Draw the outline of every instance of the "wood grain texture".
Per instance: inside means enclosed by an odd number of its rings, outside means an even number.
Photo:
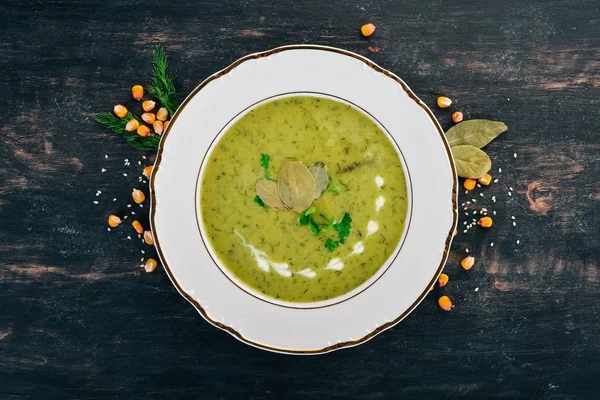
[[[597,398],[596,379],[600,370],[600,284],[600,133],[600,15],[598,1],[414,1],[285,0],[177,2],[121,1],[30,1],[2,1],[0,31],[0,358],[0,397],[20,399],[178,398],[319,399],[446,398]],[[360,53],[398,74],[431,107],[440,93],[449,96],[467,118],[501,119],[510,129],[487,148],[498,183],[485,190],[478,202],[497,212],[493,229],[458,234],[446,271],[451,280],[443,290],[457,305],[450,314],[436,306],[438,288],[404,322],[360,347],[317,357],[289,357],[252,349],[206,323],[176,291],[163,271],[143,274],[138,267],[142,249],[154,254],[125,228],[107,232],[105,221],[108,213],[132,213],[147,225],[147,208],[127,207],[132,187],[146,188],[138,180],[142,166],[151,162],[153,154],[137,152],[93,122],[93,115],[129,98],[129,88],[150,75],[151,48],[162,43],[178,75],[178,92],[187,94],[204,78],[246,54],[286,44],[309,43],[331,45]],[[467,247],[477,258],[476,266],[467,273],[457,265]],[[360,37],[359,26],[371,20],[378,29],[368,41]],[[450,127],[450,112],[434,109],[444,127]],[[378,54],[368,52],[368,46],[382,48]]]

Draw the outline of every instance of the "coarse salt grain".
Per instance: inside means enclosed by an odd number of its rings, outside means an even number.
[[[133,206],[131,204],[127,204],[127,208],[131,208]]]
[[[143,250],[140,251],[142,252],[140,253],[145,254],[145,251]]]
[[[465,194],[468,194],[468,190],[465,190]]]
[[[517,157],[517,153],[514,153],[513,156],[516,160]]]
[[[494,242],[491,242],[490,245],[490,247],[493,247],[494,246]]]
[[[135,211],[132,211],[131,214],[134,215],[135,215]]]
[[[139,204],[139,207],[143,208],[143,204]]]
[[[475,203],[478,201],[476,199],[472,199],[472,202]]]
[[[516,243],[518,246],[520,244],[520,240],[517,240]]]
[[[511,187],[509,187],[510,192],[511,191],[513,191],[515,190]]]
[[[131,236],[127,236],[128,241],[129,240],[132,240]]]
[[[146,156],[142,156],[143,159],[146,159]]]
[[[147,181],[146,180],[142,180],[142,183],[147,183]]]
[[[481,188],[481,186],[478,182],[477,187],[480,188]]]
[[[512,196],[512,194],[509,190],[508,195],[511,196]]]
[[[113,200],[113,202],[117,200],[117,198],[113,198],[112,202]]]
[[[466,221],[464,221],[463,225],[467,225],[468,222]]]
[[[500,168],[498,168],[498,172],[501,173],[502,171],[502,169]]]
[[[106,168],[102,168],[101,171],[103,173],[107,171]]]
[[[109,157],[106,153],[105,155],[105,159],[108,159]]]
[[[515,220],[515,216],[511,216],[511,219],[514,220]]]
[[[127,219],[129,217],[126,215],[122,218]]]
[[[475,289],[475,292],[478,292],[479,290],[479,289],[477,286]]]
[[[472,203],[469,201],[466,202],[467,205]]]
[[[464,229],[463,233],[467,233],[469,231],[465,230]]]
[[[93,201],[94,204],[98,204],[98,201]]]
[[[127,173],[123,173],[123,176],[126,177],[129,175]]]
[[[516,226],[516,222],[513,221],[513,226]]]
[[[497,183],[498,181],[497,177],[495,180],[494,178],[494,183]]]
[[[464,252],[469,253],[469,249],[468,248],[464,250],[466,251]]]
[[[472,214],[475,215],[477,213],[476,209],[475,212],[474,210]]]
[[[138,161],[138,165],[141,165],[141,161]]]
[[[107,231],[111,231],[111,228],[107,228]]]
[[[479,197],[484,197],[484,194],[482,193],[478,194],[481,196]]]

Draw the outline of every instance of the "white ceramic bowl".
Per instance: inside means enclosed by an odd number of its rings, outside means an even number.
[[[444,266],[457,220],[457,178],[450,151],[443,132],[431,112],[398,77],[359,55],[335,48],[307,45],[283,47],[247,56],[205,80],[188,96],[172,119],[162,139],[151,179],[151,222],[159,255],[170,278],[181,294],[192,303],[206,320],[244,342],[268,350],[297,354],[316,354],[360,344],[402,320],[425,296]],[[308,95],[332,98],[352,105],[372,118],[397,144],[407,178],[410,206],[404,233],[396,250],[381,269],[365,283],[347,294],[324,302],[299,304],[282,302],[266,297],[246,286],[216,261],[210,244],[204,240],[199,208],[200,199],[211,194],[201,192],[198,182],[204,160],[216,138],[250,109],[270,99],[291,95]]]

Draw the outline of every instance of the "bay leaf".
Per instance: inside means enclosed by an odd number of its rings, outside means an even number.
[[[277,183],[266,179],[262,179],[256,182],[256,191],[259,198],[268,206],[274,209],[279,210],[288,210],[289,208],[282,202],[277,193]]]
[[[295,211],[301,213],[310,206],[315,197],[316,189],[316,182],[313,176],[307,167],[302,162],[296,161],[292,161],[284,164],[280,169],[277,182],[277,194],[284,204]]]
[[[471,145],[460,145],[451,148],[457,171],[457,173],[460,177],[476,179],[481,177],[489,171],[491,167],[491,161],[488,155],[480,149]]]
[[[309,170],[315,179],[316,185],[315,199],[321,196],[323,192],[327,189],[329,178],[327,170],[327,166],[321,162],[316,162],[309,167]]]
[[[447,131],[446,136],[450,146],[451,147],[462,145],[471,145],[478,148],[481,148],[485,146],[502,133],[508,129],[504,122],[481,119],[474,119],[461,122],[455,125]]]

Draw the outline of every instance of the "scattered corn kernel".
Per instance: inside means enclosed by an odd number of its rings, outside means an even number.
[[[449,280],[449,276],[446,274],[443,273],[439,276],[438,281],[438,285],[439,287],[443,287],[447,284]]]
[[[468,270],[472,268],[475,262],[475,260],[474,256],[470,255],[466,257],[461,261],[461,265],[463,269]]]
[[[493,223],[492,218],[488,216],[487,216],[479,219],[478,224],[479,225],[482,227],[487,228],[491,227]]]
[[[367,24],[362,25],[360,29],[363,36],[368,37],[372,35],[375,31],[376,30],[376,26],[375,25],[371,23],[367,23]]]
[[[152,124],[155,120],[155,114],[151,113],[143,113],[141,117],[143,121],[149,124]]]
[[[166,108],[162,107],[157,111],[156,116],[157,119],[165,122],[168,116],[168,112]]]
[[[109,215],[108,219],[108,223],[109,227],[114,228],[121,224],[122,220],[117,216],[113,215]]]
[[[491,183],[492,179],[492,177],[490,174],[486,174],[484,175],[478,179],[478,182],[483,185],[487,186]]]
[[[143,102],[142,105],[143,110],[147,112],[151,111],[155,108],[156,104],[157,103],[152,100],[147,100]]]
[[[444,96],[440,96],[437,100],[437,104],[439,108],[447,108],[451,106],[452,102],[450,98]]]
[[[144,266],[145,271],[148,273],[152,272],[156,269],[158,264],[156,260],[152,258],[148,258]]]
[[[143,203],[145,199],[145,195],[144,194],[141,190],[137,189],[133,189],[132,193],[132,197],[135,203],[139,204]]]
[[[152,165],[148,165],[150,166],[146,166],[143,170],[143,175],[147,177],[148,178],[150,177],[153,167]]]
[[[133,117],[126,125],[125,130],[129,132],[133,132],[137,130],[139,126],[139,122],[134,118]]]
[[[159,135],[161,135],[163,132],[163,122],[159,120],[155,120],[157,121],[154,121],[152,125],[153,125],[154,132]]]
[[[463,187],[467,190],[472,190],[475,188],[476,184],[476,180],[474,179],[466,178],[463,183]]]
[[[463,121],[463,113],[459,111],[457,111],[452,114],[452,119],[454,123],[458,123],[462,121]]]
[[[140,125],[137,129],[137,133],[139,136],[146,137],[150,135],[150,129],[145,125]]]
[[[153,245],[154,243],[153,236],[151,231],[145,231],[143,235],[144,241],[149,245]]]
[[[122,105],[118,104],[119,105],[115,105],[113,109],[114,114],[120,118],[124,118],[128,111],[126,107]]]
[[[453,306],[451,301],[449,297],[447,296],[441,296],[438,301],[439,306],[444,310],[447,311],[451,311],[451,310]]]
[[[135,100],[140,100],[143,98],[144,94],[144,90],[142,86],[140,85],[136,85],[132,87],[132,94]]]
[[[144,231],[142,226],[140,222],[136,220],[135,219],[132,223],[132,225],[135,230],[138,234],[142,234]]]
[[[166,121],[163,123],[163,127],[165,131],[166,130],[170,122],[171,121]]]

